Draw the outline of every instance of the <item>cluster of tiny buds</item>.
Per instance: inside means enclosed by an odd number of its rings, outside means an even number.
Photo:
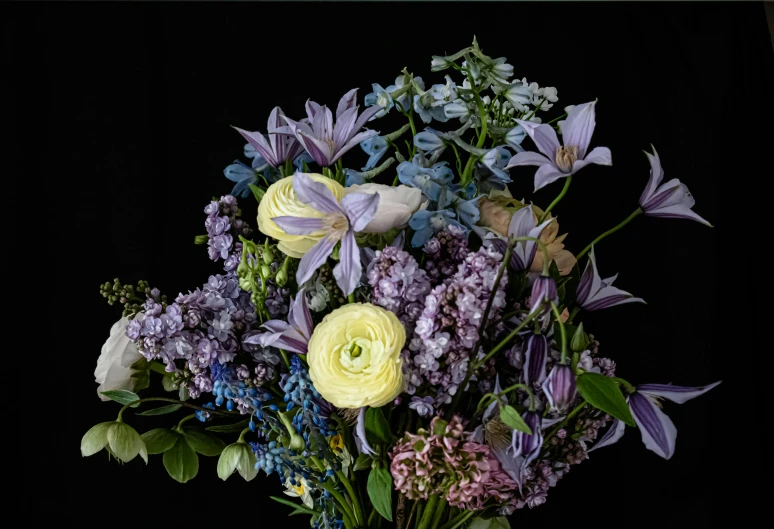
[[[111,306],[118,302],[124,306],[122,316],[133,316],[143,310],[143,305],[148,297],[153,297],[153,291],[147,281],[142,280],[138,281],[137,286],[127,285],[123,285],[119,279],[115,278],[112,284],[108,281],[100,285],[100,293],[107,301]],[[167,305],[167,299],[165,295],[161,295],[159,300],[164,311]]]

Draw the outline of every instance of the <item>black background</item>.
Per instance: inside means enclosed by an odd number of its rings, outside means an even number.
[[[114,418],[118,405],[98,401],[92,373],[101,346],[119,313],[98,295],[98,285],[117,276],[129,283],[144,278],[171,296],[198,286],[219,269],[192,240],[203,231],[203,205],[231,189],[222,169],[241,155],[243,140],[228,125],[263,131],[270,108],[279,104],[290,117],[301,118],[306,98],[334,107],[345,90],[360,86],[359,103],[373,81],[388,86],[404,66],[431,85],[443,76],[429,73],[430,55],[455,52],[470,43],[474,33],[487,55],[508,57],[518,77],[559,88],[559,108],[599,98],[594,144],[612,148],[614,167],[589,166],[579,174],[567,198],[555,209],[573,252],[632,212],[649,174],[643,149],[656,145],[668,178],[681,178],[697,200],[696,211],[716,225],[713,229],[685,220],[641,218],[597,247],[602,275],[620,272],[619,287],[646,298],[648,305],[627,305],[586,316],[587,327],[601,342],[601,353],[618,361],[618,374],[632,381],[698,385],[736,376],[755,363],[757,352],[740,341],[751,331],[749,260],[765,260],[761,246],[741,244],[742,238],[769,234],[740,200],[755,194],[746,184],[771,172],[774,58],[762,4],[427,4],[316,4],[195,4],[153,5],[3,5],[6,49],[15,67],[17,140],[9,146],[25,160],[17,179],[27,191],[42,189],[55,207],[46,222],[56,249],[42,248],[56,271],[57,303],[68,330],[55,330],[67,343],[47,345],[58,366],[56,395],[43,407],[59,419],[39,435],[46,471],[24,473],[28,514],[53,513],[81,526],[260,524],[270,516],[287,527],[306,527],[298,516],[284,521],[285,508],[271,503],[267,494],[281,492],[276,478],[217,480],[214,460],[203,461],[197,479],[182,486],[167,477],[158,455],[146,467],[139,459],[121,467],[103,453],[82,460],[79,439],[91,425]],[[764,449],[759,428],[745,429],[744,448],[728,441],[743,429],[740,409],[755,406],[725,384],[698,400],[666,406],[679,431],[676,455],[666,462],[644,448],[636,431],[629,429],[620,443],[595,453],[560,482],[545,505],[513,516],[513,527],[592,526],[624,522],[630,525],[712,526],[736,489],[752,495],[750,482],[722,476],[731,467],[757,467]],[[512,170],[514,196],[532,199],[532,167]],[[561,188],[555,183],[533,197],[544,208]],[[130,419],[141,430],[168,423],[168,418]],[[396,129],[395,121],[381,120],[371,126],[384,133]]]

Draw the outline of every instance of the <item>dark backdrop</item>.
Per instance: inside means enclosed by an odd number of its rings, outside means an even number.
[[[47,229],[54,244],[55,298],[67,325],[66,344],[49,346],[60,371],[57,391],[66,393],[41,408],[59,419],[41,435],[47,474],[25,473],[28,514],[54,513],[78,525],[144,526],[258,524],[270,515],[287,527],[305,527],[301,518],[283,519],[285,510],[266,497],[281,492],[276,478],[217,480],[214,460],[204,461],[197,479],[183,486],[167,477],[158,455],[146,466],[137,460],[121,467],[103,453],[83,460],[78,453],[81,435],[93,424],[114,418],[118,405],[98,401],[92,371],[101,346],[120,311],[104,305],[97,285],[118,276],[128,282],[144,278],[170,295],[199,286],[218,268],[192,240],[203,231],[203,205],[232,188],[221,171],[242,153],[243,140],[228,125],[263,131],[270,108],[279,104],[289,116],[301,117],[306,98],[333,106],[347,89],[358,86],[360,103],[373,81],[388,86],[404,66],[432,84],[443,77],[429,72],[430,56],[466,47],[475,33],[486,54],[508,57],[518,76],[559,88],[560,106],[599,98],[595,144],[612,148],[614,167],[587,167],[556,211],[574,252],[632,211],[649,175],[643,150],[655,144],[669,178],[679,177],[697,198],[696,211],[717,225],[714,230],[689,221],[640,218],[597,248],[603,274],[620,273],[620,286],[649,301],[592,314],[586,324],[601,342],[601,353],[618,361],[618,373],[634,382],[672,382],[695,386],[731,376],[753,359],[734,337],[747,333],[748,257],[759,249],[736,244],[746,233],[763,231],[734,206],[747,177],[771,175],[771,128],[774,61],[762,4],[665,5],[445,4],[423,5],[289,4],[46,5],[4,6],[5,37],[18,68],[17,117],[21,116],[16,144],[26,161],[18,178],[28,190],[40,188],[60,206]],[[734,489],[748,487],[740,477],[728,481],[719,474],[733,465],[756,468],[762,448],[745,436],[747,449],[730,442],[742,427],[739,416],[722,405],[737,401],[734,410],[751,407],[726,385],[685,405],[666,404],[679,432],[676,454],[668,463],[644,448],[636,431],[629,429],[620,444],[595,453],[551,490],[547,505],[515,514],[513,527],[595,526],[603,524],[711,527]],[[514,196],[532,199],[532,168],[514,170]],[[533,197],[544,207],[560,189],[556,183]],[[146,429],[169,421],[138,418],[135,424]],[[392,131],[390,122],[376,122],[374,128]],[[44,494],[46,482],[63,482]],[[743,149],[730,146],[743,135]]]

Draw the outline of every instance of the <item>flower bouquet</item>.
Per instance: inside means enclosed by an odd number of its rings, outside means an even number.
[[[557,89],[513,78],[513,68],[505,59],[486,56],[475,42],[454,55],[432,57],[431,72],[449,71],[442,83],[429,85],[405,69],[387,88],[373,84],[361,114],[355,88],[342,97],[335,110],[307,101],[305,118],[296,121],[275,107],[261,133],[240,129],[249,163],[235,162],[224,173],[235,184],[231,194],[213,200],[204,208],[206,233],[195,238],[224,269],[200,287],[171,299],[143,280],[135,286],[115,280],[100,287],[109,304],[121,303],[124,316],[112,327],[95,372],[100,398],[121,404],[116,420],[96,425],[83,436],[81,450],[85,457],[104,450],[121,463],[158,454],[171,478],[183,483],[197,476],[200,457],[218,457],[217,474],[223,481],[237,473],[248,482],[261,473],[277,476],[284,494],[271,497],[318,528],[413,528],[508,527],[505,515],[544,503],[549,489],[593,451],[618,441],[627,426],[638,429],[646,448],[669,460],[675,449],[676,428],[662,409],[662,398],[680,404],[714,388],[632,383],[618,376],[615,361],[600,355],[599,343],[581,321],[584,312],[643,301],[599,276],[594,246],[640,215],[689,219],[710,224],[691,210],[695,201],[677,178],[666,182],[657,151],[646,153],[651,175],[632,215],[575,254],[566,250],[553,209],[567,194],[574,176],[589,164],[612,165],[610,149],[593,145],[596,101],[557,109]],[[535,165],[534,190],[559,182],[564,186],[546,207],[513,198],[508,189],[511,167]],[[180,415],[141,435],[131,425],[130,413],[146,416]],[[391,114],[404,123],[385,134],[364,127]],[[345,165],[343,156],[359,146],[369,158],[359,171]],[[237,199],[257,203],[257,226],[246,219]],[[143,394],[153,382],[159,390]]]

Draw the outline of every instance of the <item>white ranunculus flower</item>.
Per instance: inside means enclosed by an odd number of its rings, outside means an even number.
[[[362,231],[364,233],[383,233],[395,228],[405,226],[413,214],[419,209],[422,196],[419,189],[402,185],[395,187],[379,184],[370,183],[361,185],[354,185],[346,188],[346,193],[378,193],[380,198],[377,211],[374,217]]]
[[[127,325],[131,320],[127,317],[123,317],[112,326],[109,339],[103,345],[94,374],[96,383],[100,384],[97,390],[102,401],[111,400],[100,393],[104,391],[123,389],[133,391],[136,379],[132,378],[131,365],[143,357],[138,351],[136,344],[125,334]],[[135,316],[141,321],[144,315],[140,313]]]

